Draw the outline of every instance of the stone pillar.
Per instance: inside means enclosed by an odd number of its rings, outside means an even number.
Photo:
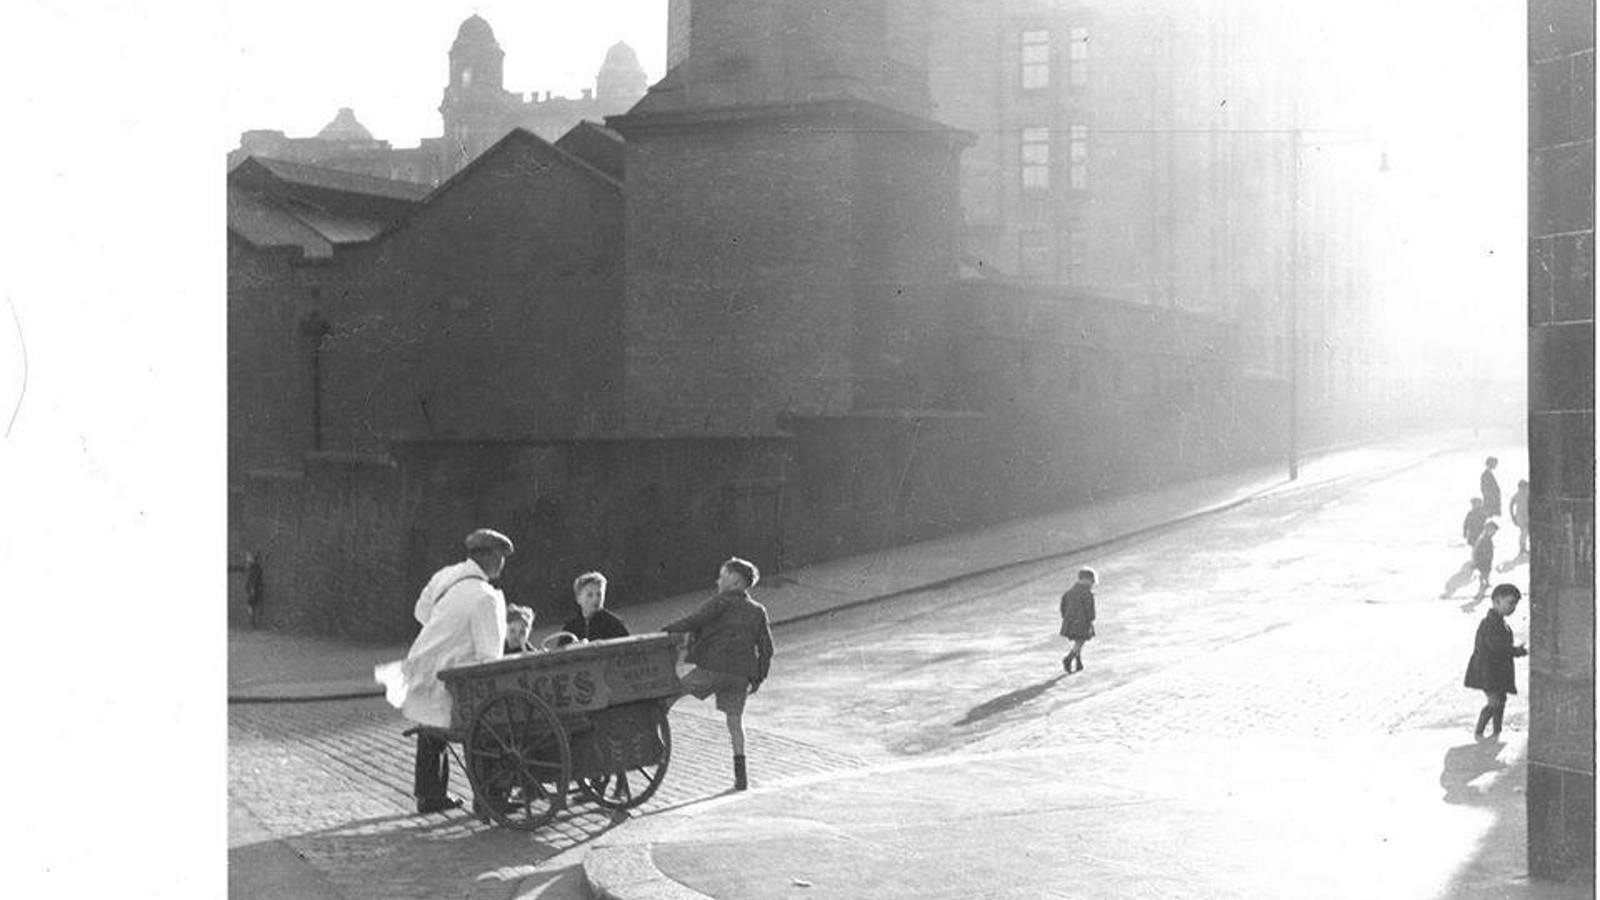
[[[1530,82],[1529,233],[1529,430],[1532,531],[1529,771],[1527,801],[1529,873],[1540,878],[1594,880],[1594,721],[1594,401],[1594,130],[1595,0],[1530,0],[1528,9]]]

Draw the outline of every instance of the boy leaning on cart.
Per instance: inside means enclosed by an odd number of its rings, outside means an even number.
[[[759,581],[759,572],[751,562],[735,557],[722,564],[717,581],[718,593],[693,613],[663,627],[666,632],[692,635],[686,660],[695,667],[681,679],[683,690],[701,700],[715,693],[717,708],[725,714],[734,756],[735,790],[745,790],[748,786],[742,716],[747,696],[756,692],[767,676],[774,650],[766,607],[752,599],[748,591]]]
[[[507,536],[489,529],[477,529],[465,538],[468,559],[439,570],[422,590],[413,613],[423,627],[402,663],[379,666],[374,675],[387,686],[387,698],[409,719],[425,727],[418,731],[414,776],[414,793],[419,814],[437,812],[458,807],[460,802],[448,796],[449,767],[447,741],[435,731],[451,727],[451,697],[437,677],[439,670],[502,658],[507,632],[507,611],[503,593],[489,583],[499,577],[515,547]]]

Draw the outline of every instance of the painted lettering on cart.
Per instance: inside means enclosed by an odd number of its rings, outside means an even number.
[[[586,706],[594,701],[597,687],[594,673],[590,670],[582,670],[551,673],[523,672],[518,674],[516,681],[517,686],[536,695],[558,710]]]
[[[616,696],[630,699],[659,695],[663,689],[674,688],[675,672],[671,653],[651,653],[638,652],[615,655],[609,658],[605,674],[606,681]]]

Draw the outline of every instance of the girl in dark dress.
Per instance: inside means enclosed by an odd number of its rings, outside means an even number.
[[[1078,571],[1077,582],[1062,595],[1060,607],[1062,622],[1060,634],[1072,641],[1073,645],[1062,661],[1064,670],[1069,674],[1083,669],[1082,652],[1084,644],[1094,636],[1095,603],[1092,589],[1097,582],[1097,575],[1093,569],[1085,568]]]
[[[1501,732],[1507,695],[1516,693],[1513,659],[1528,654],[1525,646],[1513,645],[1513,633],[1504,620],[1515,611],[1521,598],[1520,590],[1512,584],[1500,584],[1494,588],[1491,599],[1492,605],[1477,629],[1473,653],[1469,661],[1464,681],[1465,687],[1483,691],[1487,701],[1479,716],[1475,729],[1475,738],[1483,740],[1485,728],[1492,723],[1492,736],[1498,738]]]

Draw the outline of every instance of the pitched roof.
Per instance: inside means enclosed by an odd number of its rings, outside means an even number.
[[[554,147],[568,152],[614,178],[620,180],[624,179],[625,158],[623,137],[619,133],[596,122],[583,119],[554,142]]]
[[[372,176],[258,156],[250,156],[239,162],[229,173],[231,179],[237,174],[248,174],[248,167],[253,165],[280,181],[290,184],[398,200],[419,201],[432,190],[427,185]]]
[[[288,212],[280,200],[230,185],[227,192],[227,229],[250,244],[260,247],[299,247],[305,256],[313,258],[325,258],[332,255],[333,242],[315,228]]]

